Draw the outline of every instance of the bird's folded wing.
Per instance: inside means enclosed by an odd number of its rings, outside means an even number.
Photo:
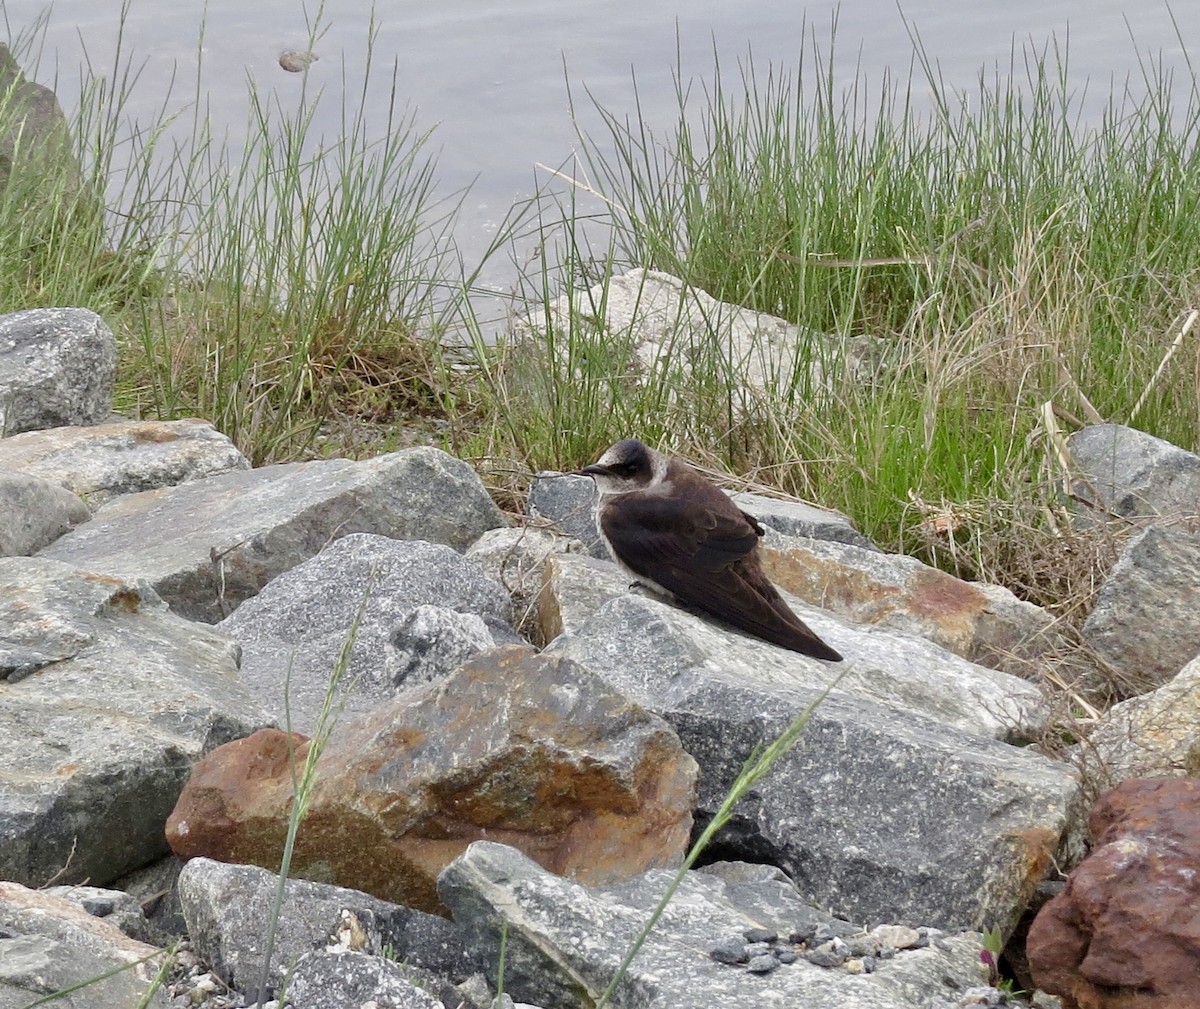
[[[623,561],[639,573],[651,575],[651,571],[641,571],[637,560],[653,568],[668,566],[699,574],[720,571],[750,553],[756,545],[759,534],[743,513],[732,507],[729,511],[698,507],[694,501],[680,501],[674,497],[633,494],[622,496],[603,511],[600,521],[604,534]]]

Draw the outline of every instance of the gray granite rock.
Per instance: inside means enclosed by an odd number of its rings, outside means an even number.
[[[503,517],[470,466],[435,449],[420,446],[356,463],[342,459],[264,467],[117,498],[99,509],[92,520],[43,550],[43,555],[114,576],[146,578],[178,615],[215,623],[257,592],[272,578],[312,556],[333,539],[359,532],[443,543],[462,551],[484,531],[504,524]]]
[[[168,1004],[164,990],[149,992],[166,952],[127,937],[110,921],[90,915],[78,905],[60,897],[9,882],[0,882],[0,1009],[26,1009],[43,997],[86,981],[92,982],[49,1003],[67,1009],[129,1009],[134,1006],[165,1009]]]
[[[854,527],[844,514],[798,501],[772,498],[748,492],[731,493],[731,498],[738,507],[755,517],[763,525],[789,537],[803,537],[846,544],[869,550],[879,550],[872,542]]]
[[[463,979],[475,969],[472,955],[463,945],[459,929],[446,919],[392,904],[356,891],[303,880],[287,880],[270,971],[269,987],[276,990],[288,966],[305,953],[334,941],[344,912],[349,910],[370,940],[368,948],[377,954],[386,948],[395,959],[453,981]],[[257,990],[263,965],[264,938],[279,877],[259,867],[223,864],[204,857],[188,861],[179,879],[179,890],[190,937],[197,950],[223,980],[242,992]]]
[[[66,425],[98,424],[111,414],[117,345],[113,333],[98,315],[87,309],[56,308],[27,310],[0,316],[0,436]]]
[[[75,884],[46,887],[42,892],[49,896],[61,898],[80,908],[93,917],[103,919],[131,938],[149,944],[153,942],[148,921],[137,898],[122,890]]]
[[[192,761],[217,745],[255,730],[267,721],[236,677],[236,645],[224,635],[173,617],[159,598],[144,585],[81,571],[66,564],[35,558],[0,558],[0,877],[38,886],[59,874],[64,882],[88,879],[98,886],[167,852],[163,826],[188,776]]]
[[[1083,627],[1083,640],[1120,676],[1118,685],[1127,696],[1162,685],[1200,654],[1200,532],[1189,532],[1178,526],[1150,526],[1128,542],[1101,587],[1094,606]]]
[[[81,500],[69,491],[55,483],[23,473],[0,470],[0,556],[24,556],[33,554],[90,517],[90,513]]]
[[[112,497],[182,483],[234,470],[250,469],[250,463],[230,440],[207,422],[197,418],[172,421],[115,421],[92,426],[60,427],[24,433],[0,440],[0,472],[17,471],[57,483],[85,500],[93,511]]]
[[[1114,705],[1100,717],[1085,741],[1076,747],[1077,761],[1087,769],[1088,777],[1098,789],[1105,789],[1131,778],[1178,776],[1200,777],[1200,659],[1199,655],[1167,682],[1155,690]]]
[[[857,974],[817,967],[802,960],[778,967],[765,979],[738,966],[718,963],[707,955],[716,940],[762,924],[730,902],[716,879],[689,873],[616,988],[613,1004],[658,1009],[694,1009],[698,1006],[778,1005],[801,1009],[926,1009],[949,988],[966,988],[983,980],[978,935],[948,936],[935,945],[900,953],[879,965],[874,974]],[[671,875],[660,870],[645,874],[636,906],[612,891],[595,891],[552,875],[515,850],[492,842],[477,842],[444,871],[438,884],[442,898],[493,978],[500,959],[501,926],[505,926],[504,988],[518,998],[562,1009],[592,1005],[606,987],[647,919],[646,907],[664,891]]]
[[[294,965],[287,988],[290,1004],[308,1009],[343,1009],[371,1004],[396,1009],[445,1009],[441,1001],[412,978],[412,972],[394,960],[353,951],[321,951],[305,953]]]
[[[50,227],[54,214],[71,208],[71,198],[80,191],[81,171],[75,156],[67,121],[55,94],[51,89],[26,78],[7,45],[0,45],[0,189],[11,189],[6,198],[22,205],[37,204],[45,207],[48,212],[44,222]]]
[[[730,410],[739,415],[755,404],[764,390],[776,390],[790,382],[815,391],[833,388],[839,382],[877,373],[887,348],[884,342],[869,336],[842,337],[826,334],[732,303],[721,301],[669,274],[639,268],[608,277],[590,288],[574,289],[520,320],[512,328],[519,345],[513,364],[518,388],[532,398],[543,394],[545,368],[559,368],[566,381],[569,369],[579,365],[567,357],[564,347],[603,343],[609,367],[625,381],[652,381],[685,396],[694,375],[708,381],[714,366],[738,375],[741,396],[734,396]],[[539,375],[522,382],[523,368],[536,369]],[[560,335],[552,344],[547,338],[547,329]],[[518,352],[523,345],[535,348],[524,357]],[[570,342],[561,336],[568,332],[576,335]]]
[[[530,516],[534,519],[547,522],[564,535],[582,543],[586,551],[594,557],[607,559],[609,554],[600,537],[595,515],[598,498],[595,482],[590,477],[546,471],[538,473],[530,487],[527,504]]]
[[[1100,424],[1084,428],[1068,437],[1067,444],[1071,459],[1081,474],[1072,483],[1072,492],[1081,504],[1077,514],[1102,517],[1105,511],[1129,520],[1154,520],[1200,515],[1200,457],[1146,433],[1116,424]]]
[[[545,562],[554,553],[578,553],[584,549],[583,545],[577,540],[528,525],[523,527],[501,528],[486,531],[466,552],[466,556],[480,565],[484,571],[508,591],[513,601],[515,625],[523,631],[539,627],[541,623],[539,598],[542,590]]]
[[[347,714],[365,713],[403,689],[450,672],[468,658],[498,644],[520,641],[511,627],[511,603],[508,595],[473,562],[449,547],[417,540],[405,541],[355,533],[332,542],[312,558],[278,576],[218,626],[242,645],[241,676],[260,702],[283,724],[285,687],[290,672],[290,700],[292,728],[309,735],[313,732],[331,674],[356,618],[361,617],[344,683],[348,687]]]
[[[796,605],[801,617],[847,657],[838,668],[747,638],[652,598],[623,594],[551,643],[546,653],[567,656],[598,672],[633,700],[666,718],[702,769],[698,823],[710,819],[752,753],[778,738],[843,668],[846,676],[813,714],[804,733],[739,809],[720,840],[723,853],[781,866],[792,875],[805,898],[847,919],[1011,930],[1060,842],[1079,792],[1076,777],[1066,766],[995,739],[1036,725],[1037,691],[1016,677],[979,667],[926,643],[893,632],[844,628],[819,612]]]

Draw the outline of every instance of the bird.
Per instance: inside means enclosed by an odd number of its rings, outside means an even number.
[[[600,535],[613,559],[632,579],[661,595],[708,614],[768,642],[813,657],[836,662],[843,658],[796,616],[764,573],[758,551],[758,541],[765,531],[757,520],[736,506],[722,490],[687,463],[656,451],[635,438],[620,440],[605,451],[595,463],[572,472],[593,478],[600,495],[597,518]]]

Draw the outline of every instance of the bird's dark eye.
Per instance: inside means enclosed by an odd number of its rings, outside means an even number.
[[[633,463],[627,462],[625,463],[621,463],[616,466],[617,471],[624,476],[633,476],[637,471],[637,466]]]

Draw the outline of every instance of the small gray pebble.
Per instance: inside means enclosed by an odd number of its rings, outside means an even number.
[[[747,970],[752,973],[765,974],[775,970],[779,965],[779,961],[773,954],[763,954],[751,958],[747,964]]]
[[[742,933],[747,942],[752,944],[759,943],[765,943],[769,944],[777,942],[778,938],[778,933],[768,929],[756,927],[747,929]]]
[[[744,963],[749,959],[744,944],[740,939],[729,938],[722,941],[712,948],[709,953],[710,958],[718,962],[732,964]]]
[[[857,936],[849,939],[847,943],[850,955],[856,957],[863,957],[871,954],[875,952],[875,945],[865,936]]]
[[[79,905],[90,915],[97,917],[105,917],[113,913],[115,906],[113,900],[107,897],[99,897],[90,896],[82,898]]]
[[[876,954],[877,959],[888,960],[892,959],[898,954],[898,950],[894,947],[890,946],[883,946]]]
[[[805,954],[806,961],[817,966],[832,968],[842,965],[847,958],[845,954],[836,952],[830,948],[824,946],[811,950]]]
[[[770,943],[764,941],[748,942],[744,948],[748,958],[752,958],[756,956],[771,954],[773,951]]]
[[[826,941],[832,938],[846,938],[862,934],[862,929],[852,923],[839,919],[833,919],[818,926],[814,938],[818,943]]]
[[[798,955],[796,951],[791,949],[781,949],[774,954],[781,964],[790,964],[796,962]]]
[[[864,973],[874,973],[878,966],[878,957],[869,955],[862,958]]]
[[[922,926],[917,928],[917,932],[919,937],[919,941],[916,948],[924,948],[944,938],[946,934],[943,930],[931,927]]]
[[[789,934],[788,941],[793,944],[809,943],[813,941],[818,927],[817,923],[811,923],[802,927],[794,929]]]

